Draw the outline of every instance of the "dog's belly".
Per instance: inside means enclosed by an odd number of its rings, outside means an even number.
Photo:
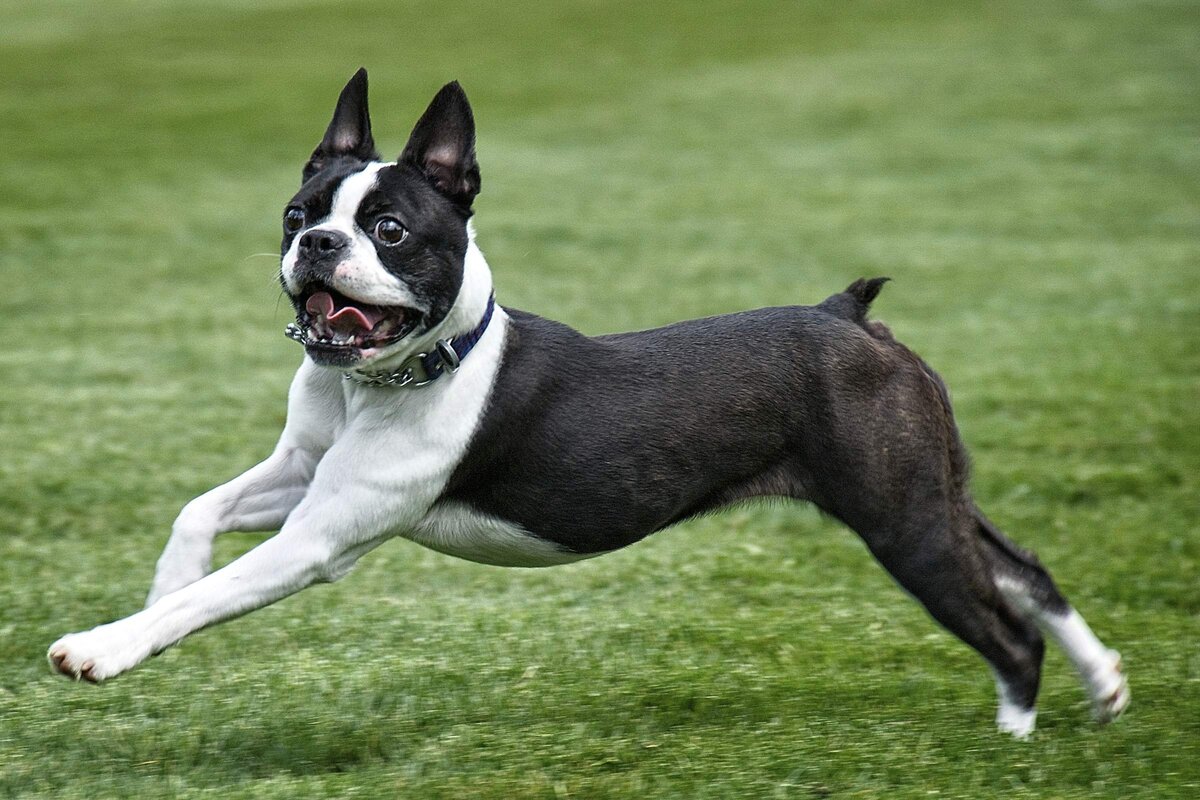
[[[436,551],[475,562],[505,567],[543,567],[568,563],[596,556],[603,553],[578,553],[569,551],[552,542],[534,535],[517,524],[478,511],[465,503],[444,499],[435,505],[418,525],[404,537]]]

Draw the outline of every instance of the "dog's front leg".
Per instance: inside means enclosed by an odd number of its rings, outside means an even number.
[[[346,573],[360,556],[391,536],[392,525],[380,525],[381,519],[401,525],[411,524],[406,514],[374,493],[349,489],[333,495],[311,491],[290,516],[279,533],[226,566],[162,598],[149,607],[129,617],[79,633],[67,635],[53,644],[47,654],[55,669],[69,676],[95,682],[119,675],[191,633],[277,601],[316,582],[334,581]]]
[[[213,538],[222,533],[232,531],[257,531],[278,529],[306,495],[318,463],[334,440],[334,424],[343,417],[340,378],[314,366],[310,360],[305,359],[294,378],[289,391],[287,422],[274,451],[267,459],[236,478],[198,497],[186,505],[174,523],[171,535],[158,562],[146,605],[150,606],[163,597],[200,579],[210,572]]]
[[[260,531],[280,528],[305,495],[320,455],[282,441],[270,457],[236,478],[194,499],[185,506],[174,523],[169,540],[158,561],[153,582],[146,603],[147,608],[163,597],[200,579],[210,572],[213,541],[218,534],[233,531]]]

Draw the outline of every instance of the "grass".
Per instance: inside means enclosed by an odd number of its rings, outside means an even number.
[[[1188,2],[971,2],[539,4],[224,2],[0,3],[0,219],[0,371],[0,797],[325,797],[367,793],[419,798],[1194,797],[1200,790],[1200,290],[1200,8]],[[765,304],[817,301],[861,275],[892,275],[876,311],[948,379],[976,466],[975,495],[1015,538],[1036,549],[1098,632],[1126,656],[1135,702],[1117,726],[1095,730],[1063,656],[1049,654],[1037,735],[1021,744],[994,733],[992,683],[982,663],[897,590],[852,535],[798,505],[742,508],[682,526],[608,558],[545,571],[502,570],[458,562],[397,540],[370,555],[350,577],[197,636],[108,686],[79,686],[50,676],[43,651],[54,638],[139,608],[171,520],[183,502],[267,454],[283,421],[284,393],[298,357],[274,280],[279,214],[346,78],[362,63],[371,68],[376,138],[393,154],[437,86],[458,77],[476,105],[484,186],[476,222],[503,301],[600,333]],[[220,541],[222,561],[257,541],[241,534]]]

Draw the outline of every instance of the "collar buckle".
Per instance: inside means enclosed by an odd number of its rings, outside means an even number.
[[[457,372],[461,363],[461,359],[449,340],[445,339],[439,339],[436,343],[435,348],[440,359],[440,367],[439,372],[445,371],[452,375]]]

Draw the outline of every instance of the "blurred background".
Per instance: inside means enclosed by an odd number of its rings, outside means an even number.
[[[1200,780],[1181,743],[1200,741],[1198,478],[1200,462],[1200,6],[1192,2],[537,2],[0,2],[0,581],[0,794],[305,794],[379,785],[417,796],[909,796],[931,786],[965,797],[1001,784],[1014,796],[1185,796]],[[1037,549],[1093,625],[1125,653],[1135,691],[1131,717],[1102,735],[1089,728],[1064,660],[1050,655],[1040,738],[1025,751],[990,737],[991,690],[982,665],[897,592],[852,536],[804,509],[756,507],[693,523],[609,559],[550,572],[492,571],[395,543],[372,555],[349,581],[201,636],[99,693],[50,679],[41,658],[54,637],[135,611],[177,508],[267,454],[283,422],[284,392],[301,354],[281,333],[290,316],[276,284],[281,212],[348,76],[367,66],[375,138],[386,157],[397,155],[418,115],[443,82],[461,80],[475,108],[483,190],[476,204],[478,239],[494,270],[499,301],[600,333],[765,305],[817,302],[860,276],[892,276],[873,311],[947,378],[975,464],[979,502],[1020,541]],[[257,540],[234,535],[218,551],[228,559]],[[104,736],[80,743],[60,723]],[[274,732],[286,718],[299,739]]]

